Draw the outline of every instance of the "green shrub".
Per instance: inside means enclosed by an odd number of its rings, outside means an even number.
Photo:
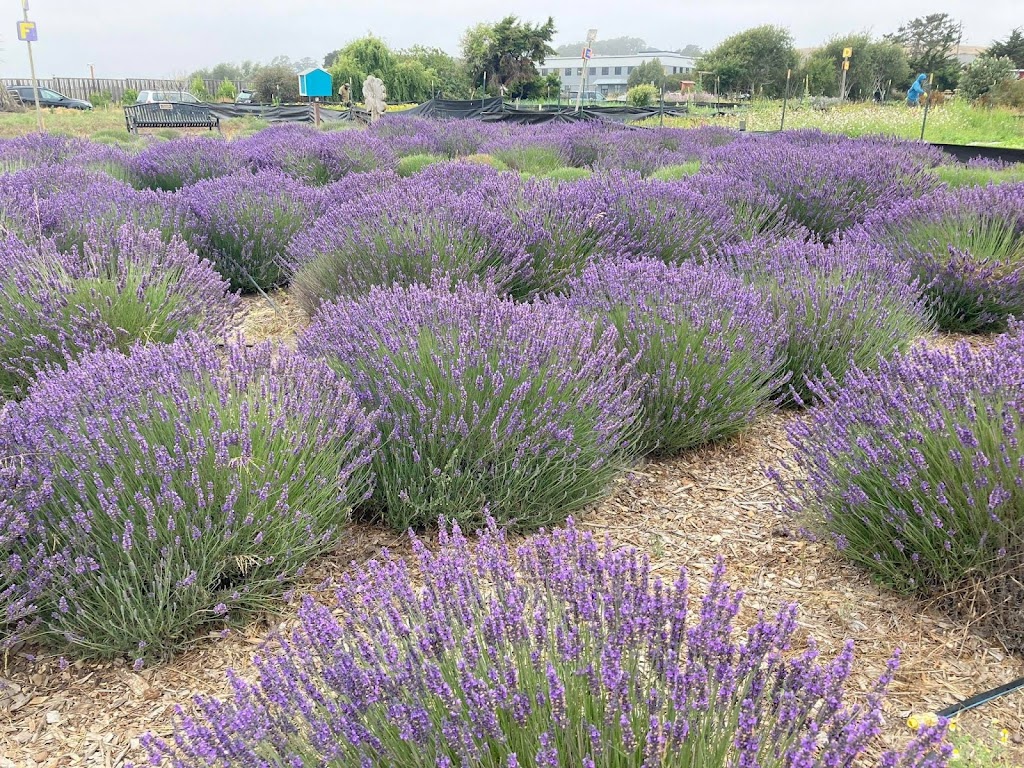
[[[237,91],[233,83],[229,79],[224,79],[220,85],[217,92],[217,97],[222,100],[233,102],[237,95]]]
[[[100,91],[90,93],[89,100],[95,108],[104,109],[108,108],[112,102],[112,94],[108,91]]]
[[[403,157],[399,159],[396,169],[399,176],[407,177],[413,175],[429,165],[439,162],[443,162],[447,159],[441,155],[425,154],[416,154]]]
[[[121,103],[126,106],[134,104],[139,96],[139,92],[134,89],[126,89],[123,93],[121,99]]]
[[[543,178],[549,179],[558,182],[566,182],[575,181],[587,178],[591,176],[593,172],[588,168],[561,167],[543,174]]]
[[[629,89],[627,93],[627,100],[633,107],[644,107],[649,106],[659,99],[660,93],[658,88],[649,84],[641,84]]]
[[[699,172],[701,164],[699,160],[693,160],[685,163],[667,166],[658,169],[651,174],[650,178],[655,180],[666,181],[674,181],[690,177],[695,175]]]
[[[542,146],[517,146],[504,149],[496,149],[491,152],[492,156],[504,164],[508,169],[535,175],[545,175],[555,170],[565,167],[566,163],[561,153],[556,147]]]
[[[197,76],[191,82],[189,88],[190,92],[198,99],[205,102],[209,100],[209,94],[204,83],[203,79]]]

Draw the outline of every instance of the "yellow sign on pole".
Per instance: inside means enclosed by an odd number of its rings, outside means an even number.
[[[852,47],[847,47],[843,49],[843,58],[850,58],[852,55],[853,50]]]
[[[38,33],[36,23],[31,21],[18,21],[18,40],[26,42],[34,42],[38,40]]]
[[[849,69],[850,62],[848,60],[844,60],[843,63],[843,67],[842,67],[844,71],[848,71]]]

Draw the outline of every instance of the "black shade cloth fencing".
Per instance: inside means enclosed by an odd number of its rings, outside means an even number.
[[[663,114],[667,117],[682,117],[688,114],[686,107],[634,107],[630,106],[584,107],[577,111],[573,106],[553,107],[549,106],[538,109],[517,109],[497,97],[480,100],[456,100],[434,99],[396,114],[442,120],[451,119],[472,119],[487,122],[506,122],[522,124],[563,123],[586,121],[611,122],[625,124],[658,117]],[[314,123],[313,104],[273,105],[219,104],[211,103],[205,105],[212,114],[222,119],[252,117],[273,123],[288,122]],[[962,163],[980,159],[1008,163],[1024,163],[1024,149],[938,143],[932,144]],[[369,112],[355,107],[344,110],[322,107],[319,112],[323,122],[355,121],[369,123]]]

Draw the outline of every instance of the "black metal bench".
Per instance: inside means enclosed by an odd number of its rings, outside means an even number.
[[[203,128],[220,130],[220,119],[209,110],[205,105],[186,103],[158,102],[125,106],[126,125],[129,133],[137,133],[139,128]]]

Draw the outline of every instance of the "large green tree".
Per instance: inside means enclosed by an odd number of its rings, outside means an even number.
[[[430,92],[452,99],[460,99],[469,98],[472,94],[472,85],[469,81],[462,63],[444,51],[435,47],[413,46],[395,54],[399,61],[414,60],[420,62],[430,75]]]
[[[1006,39],[1001,41],[994,41],[985,53],[988,56],[997,58],[1002,57],[1008,57],[1013,63],[1015,69],[1024,69],[1024,28],[1018,27],[1012,31]]]
[[[288,66],[275,65],[261,68],[255,75],[253,79],[254,86],[261,103],[294,103],[300,100],[298,78],[294,69]]]
[[[808,76],[810,92],[817,95],[839,96],[844,48],[853,49],[846,81],[846,98],[869,99],[878,91],[885,95],[893,84],[900,86],[908,79],[909,69],[905,54],[900,46],[886,41],[875,41],[866,33],[855,33],[840,37],[834,37],[808,57],[801,69],[801,78]]]
[[[954,54],[962,36],[961,24],[946,13],[936,13],[913,19],[900,27],[896,32],[885,36],[886,40],[900,45],[906,53],[912,76],[919,73],[934,74],[936,87],[940,89],[950,89],[956,86],[961,67]]]
[[[712,72],[719,77],[722,91],[746,91],[752,95],[781,96],[785,86],[787,69],[795,69],[798,64],[798,56],[793,46],[792,36],[787,29],[770,25],[764,25],[743,31],[726,39],[698,61],[698,69]]]
[[[362,85],[368,75],[353,58],[339,52],[332,59],[328,68],[332,76],[334,89],[337,94],[344,84],[351,84],[351,100],[362,101]]]
[[[965,69],[960,79],[960,93],[966,98],[972,101],[981,99],[997,89],[1006,82],[1016,79],[1013,72],[1015,68],[1014,63],[1009,57],[1003,56],[999,57],[988,55],[977,58]]]
[[[488,85],[492,92],[496,92],[500,84],[507,86],[510,96],[527,96],[535,93],[540,86],[537,64],[543,64],[546,57],[556,54],[550,43],[556,29],[553,20],[550,16],[544,24],[533,24],[521,21],[513,14],[494,24],[478,24],[466,30],[462,38],[462,51],[467,73],[473,83],[480,83],[486,73]]]
[[[646,61],[635,67],[633,71],[629,75],[627,83],[627,87],[631,89],[643,84],[654,84],[656,88],[660,89],[665,83],[665,77],[664,68],[659,58],[655,58],[650,60]]]
[[[394,54],[383,40],[372,35],[368,35],[349,42],[341,51],[341,55],[350,58],[362,72],[368,75],[374,75],[388,84],[396,63]]]

